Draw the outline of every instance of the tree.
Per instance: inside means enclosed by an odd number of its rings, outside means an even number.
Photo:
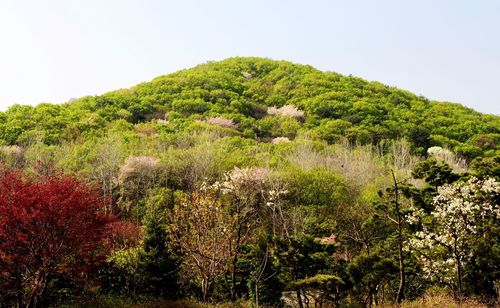
[[[149,156],[130,156],[120,168],[118,178],[117,180],[121,187],[121,192],[120,203],[122,203],[125,211],[130,211],[134,200],[138,200],[154,185],[158,175],[158,165],[159,159]],[[136,223],[139,224],[139,219]]]
[[[231,285],[230,287],[231,299],[235,300],[236,294],[237,266],[242,247],[250,235],[252,228],[257,222],[257,215],[260,207],[265,201],[263,200],[264,186],[267,176],[267,170],[262,168],[243,168],[241,169],[236,167],[231,171],[225,174],[225,180],[221,183],[215,183],[212,187],[217,190],[220,190],[228,199],[229,214],[232,218],[233,224],[230,229],[232,234],[232,238],[230,247],[231,263]]]
[[[269,242],[272,241],[267,238],[261,238],[256,244],[251,246],[251,250],[247,256],[253,269],[250,274],[250,278],[248,282],[249,295],[255,299],[255,307],[261,307],[259,306],[262,302],[268,306],[275,306],[279,304],[282,293],[285,288],[284,281],[279,276],[279,261],[275,250],[271,248]]]
[[[275,248],[278,252],[280,270],[288,284],[292,284],[308,277],[312,277],[322,272],[331,270],[333,263],[333,253],[336,247],[329,242],[324,242],[305,233],[304,235],[287,238],[276,238]],[[290,290],[295,291],[299,307],[303,307],[303,302],[304,294],[300,284],[295,284]]]
[[[123,152],[122,143],[118,135],[109,134],[98,141],[94,148],[95,150],[88,155],[91,159],[92,168],[90,168],[89,176],[101,185],[102,193],[105,195],[112,197],[114,188],[116,186],[115,179],[117,178],[121,160],[121,153]],[[107,209],[111,212],[111,209]]]
[[[416,210],[408,218],[408,222],[417,225],[422,223],[422,230],[416,233],[410,244],[420,257],[424,270],[430,278],[449,285],[455,289],[459,297],[463,295],[464,288],[463,283],[464,270],[469,264],[475,244],[484,236],[489,224],[495,226],[500,218],[499,198],[500,190],[500,183],[493,178],[488,178],[481,180],[474,177],[465,182],[456,182],[452,184],[446,184],[438,188],[438,192],[433,201],[434,209],[427,215],[422,209]]]
[[[167,207],[171,201],[171,191],[166,189],[162,189],[149,199],[148,198],[146,213],[143,222],[145,229],[145,234],[139,258],[143,271],[145,283],[149,292],[154,295],[171,298],[177,297],[179,289],[178,278],[180,262],[179,257],[175,254],[171,236],[167,232],[167,224],[166,213]]]
[[[386,190],[388,194],[392,195],[393,199],[385,203],[381,203],[379,206],[384,212],[387,218],[395,225],[396,229],[398,248],[399,276],[399,284],[396,296],[396,303],[400,304],[404,297],[404,292],[406,280],[405,271],[404,254],[403,249],[405,238],[403,234],[403,229],[406,223],[405,218],[405,213],[401,198],[401,183],[397,181],[396,177],[393,170],[391,170],[392,177],[394,186]]]
[[[112,251],[106,258],[106,264],[100,268],[98,274],[100,290],[101,294],[118,294],[130,296],[135,296],[138,289],[142,291],[144,284],[143,274],[139,258],[142,251],[140,245],[143,235],[140,228],[132,220],[117,220],[109,225],[110,233],[108,244]]]
[[[0,279],[1,289],[8,299],[15,297],[17,304],[32,307],[37,305],[51,276],[56,273],[77,274],[85,273],[95,268],[100,256],[104,253],[102,242],[106,235],[107,225],[114,219],[101,211],[109,201],[101,198],[97,188],[86,184],[70,176],[52,176],[31,178],[19,171],[2,171],[0,175]]]
[[[351,261],[347,267],[347,271],[353,283],[353,291],[366,296],[366,298],[362,300],[365,306],[372,307],[372,303],[378,304],[377,291],[386,283],[394,278],[393,276],[397,271],[397,267],[393,260],[380,256],[380,254],[360,254]]]
[[[457,180],[459,176],[453,172],[452,168],[446,163],[437,161],[435,158],[430,158],[417,164],[414,169],[412,173],[413,177],[420,179],[424,179],[428,183],[430,192],[435,192],[438,186],[451,183]]]
[[[171,223],[169,227],[170,233],[176,241],[185,257],[184,264],[186,274],[191,275],[201,286],[202,296],[204,301],[208,300],[209,292],[214,280],[226,271],[230,257],[230,248],[232,236],[230,229],[233,224],[230,217],[226,215],[219,199],[208,191],[201,190],[193,192],[190,196],[185,196],[180,203],[175,205],[171,213]]]
[[[292,288],[301,289],[306,298],[314,298],[314,307],[323,307],[323,304],[332,304],[332,307],[338,307],[342,291],[343,284],[345,284],[341,278],[337,276],[328,274],[317,274],[317,275],[298,280],[291,284]]]
[[[251,236],[256,226],[266,220],[265,216],[269,216],[268,212],[272,209],[276,210],[280,197],[287,192],[279,188],[271,189],[269,170],[264,168],[239,168],[235,167],[232,171],[226,173],[224,182],[216,182],[211,188],[221,192],[223,197],[227,202],[228,215],[230,216],[233,223],[230,227],[231,235],[231,244],[229,248],[231,257],[231,284],[230,288],[231,298],[234,300],[236,296],[237,274],[237,268],[238,260],[243,246]]]

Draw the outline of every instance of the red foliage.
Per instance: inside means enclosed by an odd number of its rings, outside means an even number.
[[[0,172],[0,282],[15,289],[22,289],[24,301],[32,303],[43,291],[49,275],[55,272],[71,273],[84,273],[96,266],[96,261],[104,253],[102,244],[106,233],[108,224],[114,220],[111,216],[105,215],[102,210],[109,201],[101,198],[98,189],[69,176],[54,176],[28,177],[20,171],[4,171]]]
[[[131,221],[127,220],[117,220],[109,225],[109,236],[107,240],[109,246],[113,249],[121,249],[133,247],[138,245],[141,239],[142,235],[141,228],[137,226],[137,224]]]

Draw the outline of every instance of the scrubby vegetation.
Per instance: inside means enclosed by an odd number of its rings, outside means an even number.
[[[62,105],[14,106],[0,114],[0,158],[3,162],[0,186],[0,305],[94,305],[111,306],[200,305],[204,303],[263,307],[284,305],[336,307],[402,304],[411,307],[431,297],[439,301],[494,304],[498,298],[500,279],[499,197],[500,193],[500,117],[479,113],[457,104],[436,102],[393,87],[286,62],[257,58],[231,58],[156,78],[151,82],[93,97],[85,97]],[[67,251],[53,260],[32,258],[29,268],[16,261],[32,248],[12,244],[30,242],[44,252]],[[91,239],[92,246],[67,230],[92,227],[93,231],[78,233]],[[75,241],[87,247],[85,258]],[[441,287],[441,293],[430,292]]]

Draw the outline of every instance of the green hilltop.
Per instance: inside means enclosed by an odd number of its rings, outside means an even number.
[[[196,123],[200,124],[204,119],[221,117],[232,120],[234,132],[227,132],[254,139],[264,140],[281,136],[293,139],[297,134],[307,132],[330,143],[345,139],[357,144],[376,143],[384,139],[406,138],[412,142],[417,153],[423,154],[428,147],[435,145],[449,148],[469,159],[482,155],[488,151],[495,150],[500,136],[500,117],[482,114],[458,104],[432,101],[407,91],[351,76],[345,76],[332,72],[324,72],[309,66],[261,58],[242,58],[238,57],[216,62],[211,62],[156,78],[128,89],[123,89],[96,96],[84,97],[65,104],[41,104],[35,107],[14,105],[0,115],[0,140],[5,144],[22,144],[35,137],[47,144],[57,144],[63,141],[73,141],[88,134],[102,132],[118,121],[125,121],[132,124],[161,120],[152,122],[159,132],[170,133],[190,129]],[[292,106],[305,114],[282,118],[268,114],[269,107],[279,108],[287,105]],[[272,109],[279,114],[286,113],[286,109]]]

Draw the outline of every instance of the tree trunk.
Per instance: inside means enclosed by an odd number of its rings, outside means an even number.
[[[241,242],[241,238],[242,226],[240,222],[240,219],[238,217],[238,228],[236,241],[234,255],[232,262],[231,277],[231,285],[230,290],[231,300],[235,301],[236,295],[236,270],[237,266],[238,256],[240,250]]]
[[[458,291],[458,297],[460,302],[461,300],[461,299],[463,292],[462,278],[463,274],[462,273],[462,268],[461,259],[458,255],[456,258],[457,264],[457,273]]]
[[[396,302],[399,304],[404,299],[405,277],[405,269],[403,251],[403,243],[402,236],[403,235],[399,234],[398,246],[399,262],[399,274],[400,278],[398,290],[396,298]],[[400,226],[398,226],[398,233],[401,233]]]
[[[302,297],[301,298],[301,293],[300,289],[297,289],[296,293],[299,307],[302,308],[303,308]]]
[[[46,283],[47,277],[48,276],[43,273],[37,272],[35,276],[31,285],[31,289],[27,298],[25,298],[25,303],[27,308],[36,307],[39,299],[44,291]]]
[[[454,236],[454,240],[453,251],[456,261],[457,271],[457,278],[458,296],[460,302],[463,293],[462,276],[463,276],[462,271],[462,266],[461,259],[458,248],[458,237],[455,232]]]
[[[369,307],[371,308],[373,304],[373,290],[371,286],[369,289],[369,297],[368,295]]]
[[[399,198],[398,183],[395,176],[393,171],[391,170],[395,188],[395,207],[397,218],[398,247],[399,269],[399,274],[400,278],[398,290],[396,298],[396,302],[399,304],[404,299],[405,277],[405,271],[403,249],[403,245],[402,222],[402,215],[400,211],[399,204]]]
[[[209,283],[207,278],[203,278],[202,283],[202,291],[203,301],[206,302],[207,302],[208,298],[209,288]]]
[[[233,300],[234,301],[236,297],[236,269],[237,257],[237,253],[236,253],[233,259],[232,265],[231,276],[231,283],[230,292],[231,300]]]
[[[255,300],[256,308],[260,307],[259,306],[259,287],[257,282],[255,285]]]

